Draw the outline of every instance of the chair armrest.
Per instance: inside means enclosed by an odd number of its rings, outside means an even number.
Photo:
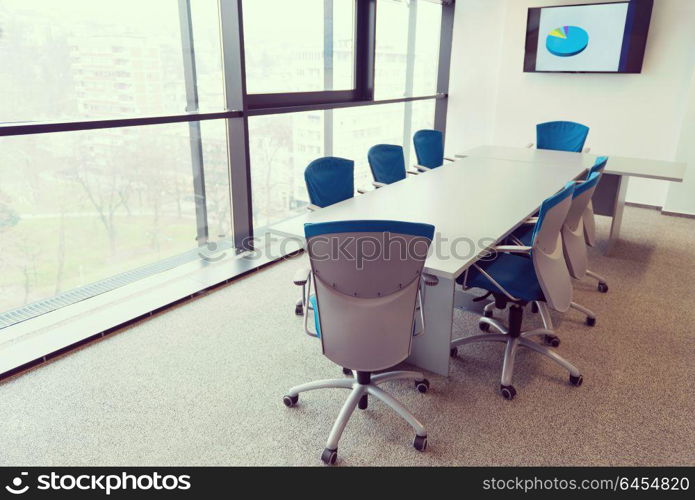
[[[418,175],[419,172],[415,170],[406,169],[406,173],[412,175]]]
[[[529,149],[534,147],[534,143],[532,142],[530,143],[529,143],[524,147],[528,148],[529,148]]]
[[[357,193],[361,194],[365,194],[367,191],[366,189],[362,188],[356,188]]]
[[[439,282],[439,280],[437,276],[426,273],[422,273],[422,277],[423,281],[426,286],[436,286]]]
[[[307,283],[311,272],[310,268],[299,268],[295,273],[293,280],[294,285],[303,286]]]
[[[417,170],[421,172],[425,172],[431,170],[430,168],[421,165],[417,165],[417,164],[413,166],[417,169]]]
[[[587,147],[583,149],[582,153],[589,153],[591,149],[590,147]]]
[[[372,184],[374,187],[378,189],[378,188],[386,186],[387,184],[375,181],[373,181]]]
[[[322,208],[318,206],[313,204],[308,204],[306,208],[310,211],[316,211],[321,209]]]
[[[521,253],[527,254],[531,252],[532,247],[528,246],[506,245],[499,245],[492,248],[498,252]]]

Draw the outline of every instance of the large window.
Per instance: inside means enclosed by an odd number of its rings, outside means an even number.
[[[412,134],[420,128],[434,128],[445,98],[446,82],[439,81],[441,27],[453,16],[453,5],[428,0],[123,0],[116,2],[90,2],[83,0],[1,0],[0,5],[0,51],[3,55],[3,74],[0,85],[0,328],[188,262],[201,261],[211,242],[244,251],[247,238],[305,210],[308,200],[303,174],[309,161],[329,154],[355,160],[355,185],[368,189],[372,179],[365,154],[376,143],[403,144],[407,163],[413,165]]]

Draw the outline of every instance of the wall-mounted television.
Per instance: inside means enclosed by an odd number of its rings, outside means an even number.
[[[631,1],[528,8],[524,72],[619,73],[641,73],[653,4],[653,0],[631,0]]]

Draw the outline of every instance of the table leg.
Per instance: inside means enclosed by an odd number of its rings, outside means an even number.
[[[619,237],[626,197],[628,178],[624,176],[619,176],[619,181],[617,193],[615,200],[613,212],[613,216],[611,224],[608,242],[606,247],[605,254],[608,255],[617,241]]]
[[[450,350],[454,303],[454,292],[455,280],[439,277],[439,283],[435,286],[425,287],[424,306],[425,329],[422,334],[414,338],[410,357],[407,362],[421,368],[447,377],[449,372]]]
[[[603,174],[594,194],[592,198],[592,204],[595,215],[608,216],[612,218],[610,231],[605,253],[608,254],[616,242],[619,236],[625,202],[628,181],[628,177],[614,174]]]

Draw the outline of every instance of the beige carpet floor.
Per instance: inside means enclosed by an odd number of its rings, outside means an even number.
[[[595,310],[599,321],[593,329],[584,325],[582,317],[572,312],[559,321],[560,352],[582,369],[586,381],[578,389],[567,384],[567,373],[535,353],[520,351],[513,381],[519,393],[514,402],[503,401],[498,392],[503,345],[467,345],[453,363],[449,379],[429,374],[432,385],[429,394],[418,394],[408,382],[393,382],[385,386],[428,426],[430,448],[423,454],[411,448],[412,430],[382,403],[372,400],[369,409],[354,414],[339,445],[340,465],[695,465],[695,362],[695,219],[661,216],[657,211],[628,207],[625,212],[622,239],[609,258],[592,249],[591,267],[608,278],[610,293],[598,294],[592,281],[576,284],[575,300]],[[291,385],[316,379],[341,376],[341,370],[321,355],[319,343],[303,334],[301,322],[291,308],[298,292],[290,282],[298,263],[291,261],[277,264],[191,302],[182,305],[0,384],[0,465],[320,465],[319,454],[347,390],[318,391],[301,395],[298,407],[284,408],[281,397]],[[477,334],[475,314],[456,313],[455,335]],[[607,219],[598,226],[602,237],[607,233]],[[529,326],[540,319],[530,314],[526,321]]]

